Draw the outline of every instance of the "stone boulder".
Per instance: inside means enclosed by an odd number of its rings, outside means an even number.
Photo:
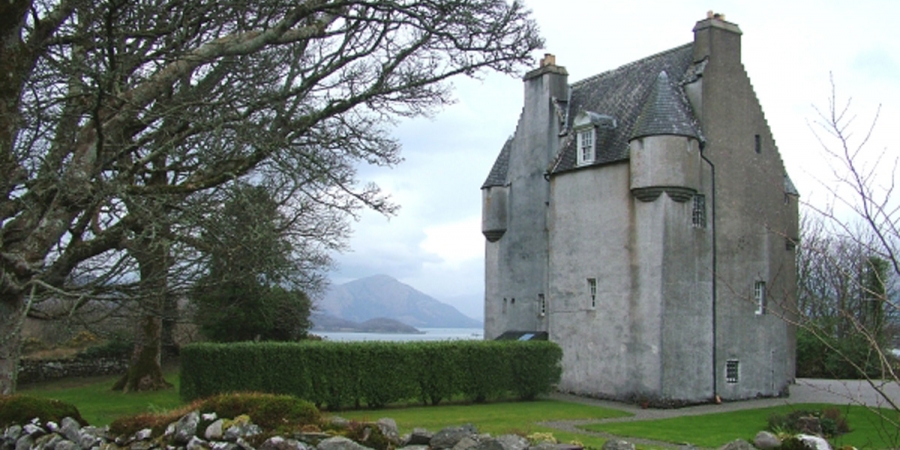
[[[70,441],[75,442],[79,442],[81,437],[81,427],[79,423],[75,420],[70,417],[65,417],[61,422],[61,426],[58,431],[61,434]],[[90,448],[91,446],[86,447]],[[48,426],[48,428],[52,428]]]
[[[206,450],[210,449],[209,443],[195,436],[193,436],[185,446],[186,450]]]
[[[209,440],[217,440],[222,438],[224,434],[223,425],[224,427],[224,419],[221,418],[216,420],[209,425],[204,432],[205,438]]]
[[[175,444],[183,446],[190,442],[192,437],[196,435],[198,425],[200,420],[200,416],[198,411],[193,411],[183,416],[177,421],[168,425],[164,435],[165,439],[171,439]]]
[[[602,450],[635,450],[635,446],[634,444],[624,440],[610,439],[602,445]]]
[[[780,447],[782,443],[780,439],[772,433],[767,431],[761,431],[755,435],[753,444],[757,449],[764,450],[776,449]]]
[[[380,418],[376,423],[376,425],[384,437],[394,445],[398,445],[401,441],[398,427],[396,422],[394,419],[386,418]]]
[[[496,437],[497,438],[488,438],[480,441],[474,448],[476,450],[526,450],[529,446],[529,441],[521,436],[509,434]]]
[[[317,446],[317,450],[361,450],[370,449],[359,444],[345,437],[336,436],[322,441]]]
[[[455,447],[462,439],[468,437],[473,439],[477,434],[477,430],[470,424],[460,426],[458,427],[448,427],[441,430],[433,436],[429,444],[434,450],[451,449]]]
[[[277,436],[268,439],[261,444],[258,450],[308,450],[309,447],[304,443],[293,439],[287,439]]]
[[[797,434],[797,438],[812,450],[833,450],[827,440],[819,436],[804,434]]]
[[[222,426],[226,428],[222,437],[227,441],[232,442],[236,442],[240,439],[243,439],[261,434],[262,432],[259,426],[253,423],[248,415],[240,415],[229,423],[227,422]]]
[[[414,428],[412,432],[401,440],[401,447],[414,446],[419,446],[421,445],[428,446],[434,434],[426,429],[422,428]]]
[[[740,439],[732,441],[719,448],[719,450],[755,450],[754,446],[746,440]]]
[[[452,450],[472,450],[476,448],[480,443],[478,436],[466,436],[461,439],[453,448],[452,446]],[[487,449],[478,449],[481,450],[489,450]]]

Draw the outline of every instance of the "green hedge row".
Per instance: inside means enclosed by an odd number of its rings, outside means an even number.
[[[544,341],[484,341],[398,342],[310,342],[278,343],[273,342],[221,344],[203,343],[183,346],[181,356],[180,394],[184,400],[192,400],[226,392],[253,391],[292,395],[332,409],[363,406],[378,407],[394,402],[415,400],[435,404],[447,399],[461,396],[473,401],[482,401],[510,396],[527,399],[549,392],[560,377],[561,350],[555,343]]]

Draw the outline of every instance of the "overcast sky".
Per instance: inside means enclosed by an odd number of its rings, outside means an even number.
[[[570,83],[692,41],[694,24],[710,10],[725,14],[727,19],[742,29],[742,59],[770,125],[786,167],[805,201],[822,206],[829,198],[822,184],[832,185],[834,177],[808,124],[817,119],[814,105],[826,111],[831,90],[829,78],[832,73],[840,100],[852,96],[856,136],[862,135],[881,104],[880,118],[868,150],[896,155],[898,146],[888,141],[888,133],[900,124],[900,1],[866,1],[627,1],[525,0],[545,39],[545,49],[534,54],[535,62],[545,53],[555,53],[557,64],[567,68]],[[394,131],[403,146],[404,162],[392,169],[359,168],[361,181],[377,183],[402,209],[390,219],[367,211],[354,226],[349,251],[335,256],[339,266],[329,275],[335,284],[377,274],[389,275],[480,320],[483,316],[484,240],[480,232],[481,196],[480,188],[505,140],[513,133],[522,104],[522,79],[489,74],[480,80],[458,79],[454,81],[457,103],[431,118],[402,122]]]

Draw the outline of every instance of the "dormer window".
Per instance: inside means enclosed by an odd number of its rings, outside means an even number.
[[[593,164],[597,159],[598,139],[601,146],[605,140],[604,136],[609,136],[610,132],[616,128],[616,120],[610,116],[589,111],[582,111],[576,115],[573,121],[572,128],[576,136],[577,154],[577,166]]]
[[[583,129],[577,132],[578,159],[577,164],[580,165],[591,164],[594,160],[594,153],[595,131],[593,127]]]

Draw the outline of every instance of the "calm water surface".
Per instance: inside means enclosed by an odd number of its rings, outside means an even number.
[[[479,340],[483,339],[483,329],[479,328],[419,328],[424,334],[396,334],[374,333],[334,332],[316,331],[312,331],[312,334],[321,336],[327,340],[334,341],[424,341],[447,340]]]

